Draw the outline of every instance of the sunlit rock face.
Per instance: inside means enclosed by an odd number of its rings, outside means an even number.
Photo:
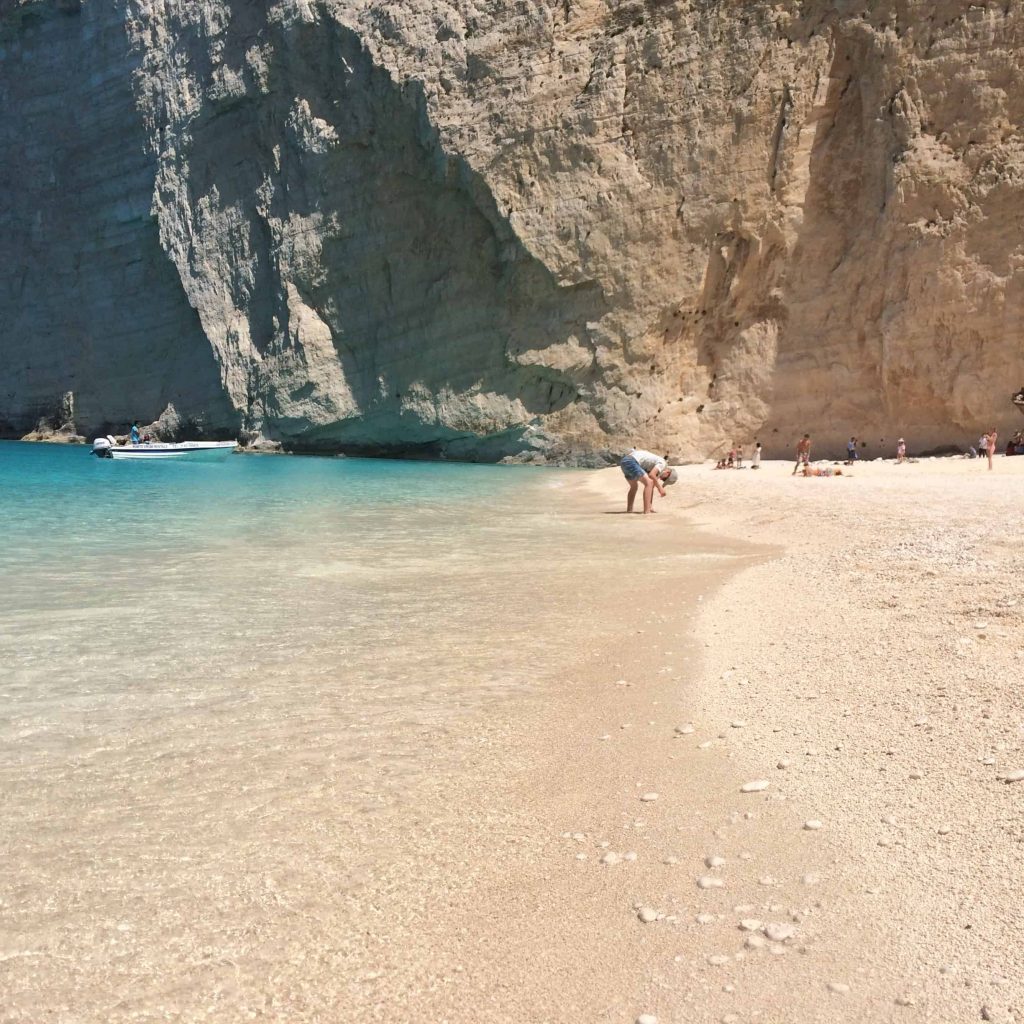
[[[771,456],[808,430],[826,450],[856,433],[881,453],[901,434],[917,449],[967,441],[988,426],[1017,427],[1009,396],[1024,383],[1022,270],[1024,14],[1018,5],[953,2],[727,4],[678,0],[267,0],[0,0],[0,247],[6,272],[0,294],[0,431],[30,430],[73,398],[75,429],[86,434],[163,415],[179,434],[262,436],[297,449],[597,461],[633,442],[693,458],[759,435]]]

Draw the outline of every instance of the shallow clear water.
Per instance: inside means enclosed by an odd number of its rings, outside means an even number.
[[[110,462],[77,448],[1,443],[0,462],[0,1002],[12,1021],[327,1019],[351,999],[360,966],[379,962],[378,934],[359,925],[391,901],[390,927],[463,872],[443,866],[462,829],[453,793],[471,791],[502,723],[546,681],[565,687],[564,667],[609,639],[609,605],[678,572],[680,556],[706,574],[712,563],[699,552],[643,544],[629,523],[571,495],[575,474],[537,469],[354,460],[233,456],[220,464]]]
[[[511,682],[500,667],[478,664],[473,639],[499,613],[512,633],[525,609],[486,603],[530,585],[540,538],[523,496],[562,478],[534,470],[370,460],[232,457],[222,464],[126,463],[97,460],[81,449],[3,443],[0,447],[0,520],[5,524],[0,554],[0,585],[4,594],[0,648],[5,700],[0,716],[0,743],[16,740],[21,759],[57,753],[76,741],[87,747],[113,730],[129,730],[167,715],[255,700],[281,703],[281,714],[295,714],[303,687],[322,687],[324,698],[366,718],[433,717],[438,694],[456,666],[474,677],[463,697]],[[495,566],[512,545],[522,548],[520,564]],[[511,592],[491,584],[510,569],[515,578]]]

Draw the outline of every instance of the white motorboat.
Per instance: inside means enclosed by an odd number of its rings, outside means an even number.
[[[143,461],[171,459],[189,461],[220,461],[232,453],[238,446],[238,441],[214,442],[195,441],[176,443],[146,442],[136,444],[118,445],[112,436],[94,439],[92,450],[94,455],[103,458]]]

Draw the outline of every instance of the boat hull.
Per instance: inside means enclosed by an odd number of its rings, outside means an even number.
[[[175,461],[202,462],[222,461],[238,448],[237,442],[186,442],[179,444],[142,444],[111,447],[104,452],[103,456],[118,460],[129,460],[138,462],[171,460]]]

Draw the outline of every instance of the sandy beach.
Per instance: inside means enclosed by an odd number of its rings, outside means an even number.
[[[695,628],[700,664],[685,717],[695,730],[678,738],[679,758],[713,771],[717,791],[684,778],[648,780],[661,794],[643,814],[663,827],[680,814],[703,816],[703,846],[675,866],[674,903],[667,903],[664,869],[651,865],[651,884],[642,897],[664,918],[638,928],[643,941],[652,934],[649,968],[660,975],[639,1010],[664,1020],[783,1021],[1024,1020],[1024,963],[1019,916],[1024,862],[1024,782],[1007,782],[1024,773],[1021,516],[1024,505],[1024,460],[999,458],[990,473],[980,460],[946,459],[858,464],[842,478],[793,479],[788,463],[766,463],[756,472],[687,467],[669,500],[656,505],[665,520],[628,524],[663,538],[679,514],[714,535],[778,548],[765,559],[734,576],[702,601]],[[621,499],[622,483],[610,472],[593,483],[608,503]],[[675,931],[678,963],[668,953],[658,931]],[[721,880],[721,888],[696,889],[703,874]],[[708,871],[694,853],[721,858],[722,864]]]
[[[608,648],[584,652],[567,639],[566,674],[490,740],[493,760],[481,761],[475,781],[495,803],[464,793],[460,868],[473,882],[448,888],[442,917],[430,916],[401,959],[421,966],[420,984],[393,986],[406,968],[380,978],[374,1009],[381,1019],[468,1021],[757,1022],[769,1023],[1024,1020],[1024,963],[1019,918],[1024,862],[1024,783],[1005,781],[1024,768],[1019,534],[1024,493],[1024,461],[998,459],[992,474],[975,460],[859,464],[841,479],[792,479],[789,464],[767,463],[757,472],[688,467],[655,518],[620,519],[629,546],[661,556],[630,577],[604,612],[617,635]],[[581,489],[594,514],[618,511],[625,491],[617,469],[588,477]],[[695,530],[716,539],[720,568],[695,582],[684,561]]]

